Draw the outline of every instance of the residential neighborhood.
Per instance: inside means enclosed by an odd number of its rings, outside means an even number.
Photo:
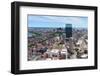
[[[28,59],[29,61],[44,60],[57,60],[78,59],[84,59],[88,58],[88,39],[87,32],[88,32],[86,28],[72,28],[72,24],[66,24],[65,23],[66,28],[58,27],[60,28],[44,28],[40,27],[36,28],[35,26],[35,28],[31,27],[28,28]],[[68,26],[70,25],[70,27]]]

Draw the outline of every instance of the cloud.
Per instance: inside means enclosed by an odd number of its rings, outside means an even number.
[[[40,22],[38,23],[43,22],[44,22],[48,23],[46,22],[51,23],[61,23],[59,24],[63,23],[61,24],[66,24],[69,23],[74,25],[72,26],[79,27],[86,27],[88,25],[87,22],[88,24],[87,17],[83,17],[73,16],[64,16],[66,17],[62,16],[41,16],[43,15],[37,16],[31,15],[28,17],[28,21],[32,23],[36,22],[34,23],[38,22],[36,23]]]

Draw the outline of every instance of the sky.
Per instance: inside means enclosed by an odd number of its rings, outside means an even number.
[[[87,28],[88,26],[88,17],[84,17],[74,16],[50,16],[36,15],[28,15],[28,27],[49,27],[53,28],[62,27],[64,28],[66,24],[72,24],[72,27],[75,28]]]

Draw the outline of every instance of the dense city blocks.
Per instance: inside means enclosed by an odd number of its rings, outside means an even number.
[[[28,27],[28,61],[45,60],[61,60],[65,59],[63,60],[72,59],[87,59],[88,57],[88,31],[86,27],[73,27],[73,24],[69,23],[63,23],[63,27],[61,26],[55,26],[56,24],[55,25],[51,27],[50,25],[49,27],[50,22],[52,25],[54,22],[53,23],[49,21],[48,23],[43,22],[45,27],[41,27],[43,26],[44,25],[40,23],[42,22],[38,22],[37,24],[41,24],[42,26],[37,26],[36,28],[36,23],[34,24],[33,22],[33,27]],[[73,19],[75,19],[74,17]],[[45,25],[46,24],[48,25]]]

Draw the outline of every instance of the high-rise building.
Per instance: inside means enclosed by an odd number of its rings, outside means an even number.
[[[66,36],[66,38],[68,38],[72,37],[72,24],[66,24],[65,30]]]

